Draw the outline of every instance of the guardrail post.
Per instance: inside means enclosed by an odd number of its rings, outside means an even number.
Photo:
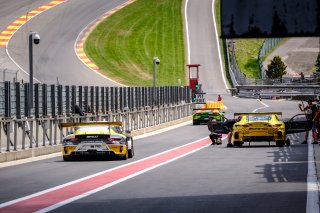
[[[100,100],[99,96],[100,98],[99,93],[99,88],[97,85],[95,88],[95,101],[96,99],[95,103],[96,101],[95,108],[96,115],[98,115],[100,111]]]
[[[70,112],[70,86],[65,86],[65,96],[66,104],[66,108],[65,110],[67,115],[69,116]]]
[[[83,94],[83,90],[82,86],[78,86],[78,98],[79,104],[78,105],[81,110],[83,110],[83,98],[82,100]]]
[[[51,85],[51,111],[52,117],[56,122],[56,98],[55,93],[56,95],[55,86],[56,85]],[[53,134],[53,121],[51,118],[50,121],[50,134],[49,145],[52,145],[53,143],[52,144]],[[54,135],[54,143],[55,145],[56,143],[56,135]],[[55,127],[54,134],[56,134],[56,124]]]
[[[48,111],[47,100],[47,86],[48,85],[44,84],[42,86],[42,114],[43,116],[47,116]]]
[[[123,104],[123,87],[120,87],[119,90],[119,101],[120,109],[122,112],[124,107]]]
[[[19,119],[21,118],[21,95],[20,84],[21,83],[17,82],[15,84],[15,93],[16,109],[16,118]]]
[[[72,114],[75,114],[75,110],[76,100],[76,86],[73,85],[72,87],[71,102],[71,108],[72,110],[71,109]]]
[[[51,85],[51,111],[52,117],[56,117],[56,102],[55,104],[56,100],[56,94],[55,85]]]
[[[126,98],[128,98],[127,94],[128,88],[124,87],[123,90],[123,107],[126,108],[127,111],[128,103],[128,99]]]
[[[119,110],[119,94],[118,87],[115,87],[114,90],[115,95],[114,93],[115,102],[115,111]]]
[[[106,113],[105,108],[105,88],[104,87],[100,87],[100,95],[99,93],[100,97],[101,101],[100,100],[101,106],[101,110],[102,114],[105,114]]]
[[[34,97],[35,101],[34,105],[35,109],[35,117],[38,118],[40,117],[39,104],[39,85],[38,83],[34,85],[34,91],[35,89],[34,93]]]
[[[62,85],[58,85],[58,115],[62,115],[63,113],[63,89]]]
[[[128,90],[128,106],[130,110],[133,108],[132,105],[132,87],[129,87]]]
[[[110,112],[110,87],[106,87],[105,95],[106,97],[106,101],[105,99],[106,105],[106,112]]]
[[[29,102],[30,103],[28,99],[29,97],[29,83],[25,83],[24,86],[24,113],[25,117],[28,117],[30,112],[29,106]]]
[[[114,111],[115,109],[115,104],[114,101],[115,103],[114,98],[114,87],[110,87],[110,97],[111,111]]]
[[[84,86],[84,109],[85,113],[88,113],[89,112],[88,105],[89,105],[88,100],[88,94],[89,94],[88,90],[88,86]]]
[[[92,85],[90,88],[90,108],[93,115],[94,113],[95,107],[94,106],[95,102],[94,101],[95,98],[94,95],[95,97],[94,88]]]

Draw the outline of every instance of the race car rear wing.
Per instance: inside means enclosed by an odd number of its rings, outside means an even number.
[[[234,113],[234,117],[244,115],[278,115],[282,116],[282,112],[258,112],[256,113]]]
[[[219,110],[220,112],[221,108],[195,108],[192,110]]]
[[[122,122],[109,122],[103,121],[101,122],[90,122],[74,123],[62,123],[59,125],[63,128],[70,127],[89,126],[122,126]]]

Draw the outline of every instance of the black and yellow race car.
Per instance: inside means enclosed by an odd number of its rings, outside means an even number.
[[[63,128],[70,128],[75,130],[72,132],[63,139],[62,147],[62,151],[63,159],[66,161],[72,160],[78,158],[89,156],[110,156],[115,157],[119,159],[125,160],[134,156],[134,151],[133,140],[131,135],[129,131],[125,132],[122,129],[122,122],[86,122],[84,123],[62,123],[61,126]]]
[[[237,122],[233,124],[232,129],[228,125],[228,121],[222,122],[216,122],[214,125],[215,131],[218,133],[227,133],[232,131],[232,141],[233,145],[238,146],[242,146],[244,142],[268,142],[272,141],[276,143],[276,146],[280,147],[286,145],[290,146],[290,141],[287,137],[288,134],[309,131],[310,127],[307,125],[307,121],[304,114],[300,114],[296,115],[290,119],[281,119],[282,113],[280,112],[261,112],[257,113],[234,113],[235,117],[239,118]]]

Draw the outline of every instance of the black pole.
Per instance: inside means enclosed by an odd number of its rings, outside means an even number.
[[[29,34],[29,107],[30,109],[33,108],[33,39],[33,35],[31,31]]]

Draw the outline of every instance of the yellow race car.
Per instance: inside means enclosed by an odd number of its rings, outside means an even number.
[[[285,123],[279,120],[278,116],[282,116],[282,112],[274,112],[270,113],[234,113],[235,117],[241,116],[241,120],[233,125],[232,138],[233,144],[236,146],[241,146],[245,141],[249,142],[256,141],[275,141],[277,146],[284,146],[286,142],[286,138]]]
[[[279,119],[278,115],[279,116],[283,116],[281,112],[262,112],[258,113],[234,113],[234,115],[237,119],[233,123],[231,119],[224,122],[217,122],[214,124],[215,132],[220,134],[225,133],[232,131],[232,141],[233,145],[241,147],[244,142],[268,142],[275,141],[277,146],[281,147],[285,145],[289,146],[291,141],[287,138],[287,134],[297,133],[302,132],[308,131],[312,128],[307,125],[307,121],[304,114],[299,114],[294,116],[290,119]]]
[[[71,128],[75,130],[72,132],[63,139],[62,148],[62,153],[64,161],[68,161],[77,158],[87,156],[110,156],[115,157],[119,159],[125,160],[134,156],[134,151],[133,140],[131,135],[129,131],[125,132],[122,131],[122,122],[88,122],[84,123],[62,123],[61,126],[63,128]]]

